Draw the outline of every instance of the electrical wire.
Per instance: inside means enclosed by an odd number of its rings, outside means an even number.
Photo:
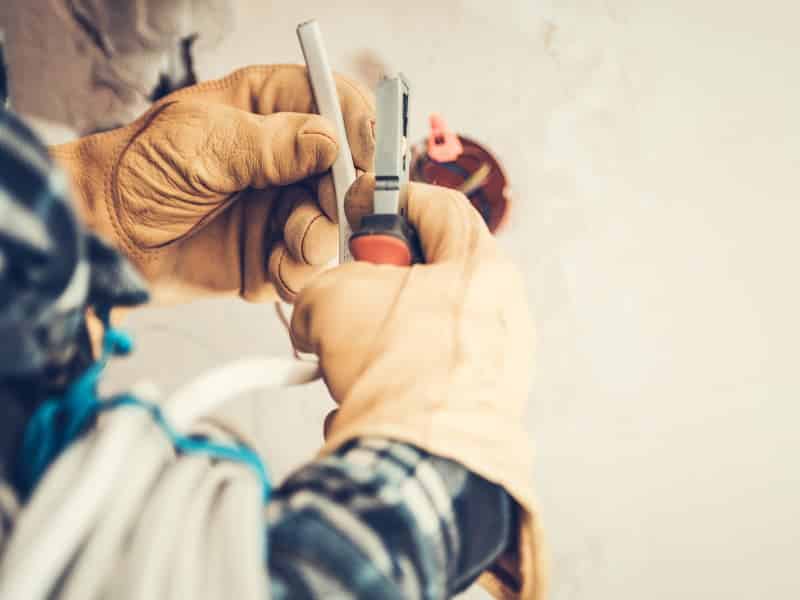
[[[206,456],[178,454],[151,415],[140,407],[122,405],[101,415],[96,426],[64,452],[49,469],[17,521],[0,566],[0,598],[36,599],[54,596],[73,599],[113,598],[213,598],[223,590],[237,590],[244,597],[265,597],[263,501],[254,472],[243,464],[215,460]],[[165,419],[182,435],[200,430],[198,421],[231,399],[252,390],[307,383],[320,377],[315,363],[267,357],[251,357],[214,369],[179,389],[162,407]],[[151,384],[134,387],[134,395],[154,403],[157,395]],[[217,440],[226,435],[204,424]]]

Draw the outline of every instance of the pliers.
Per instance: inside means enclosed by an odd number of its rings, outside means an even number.
[[[349,238],[349,249],[355,259],[380,264],[406,266],[422,261],[423,257],[416,231],[406,218],[406,189],[409,180],[410,156],[408,135],[409,83],[400,73],[397,77],[383,78],[376,91],[377,109],[375,166],[375,184],[373,212],[362,217],[359,228]]]

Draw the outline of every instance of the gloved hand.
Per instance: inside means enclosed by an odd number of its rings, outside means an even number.
[[[283,65],[245,67],[220,80],[204,82],[165,97],[131,125],[51,148],[52,154],[69,173],[77,198],[78,209],[88,227],[105,237],[132,260],[151,283],[154,299],[163,302],[175,302],[208,295],[239,295],[250,301],[275,300],[276,292],[288,302],[337,253],[336,200],[330,176],[316,177],[330,168],[338,149],[332,124],[313,113],[315,105],[304,67]],[[359,171],[371,168],[374,149],[374,107],[371,95],[341,76],[336,81],[355,165]]]
[[[403,441],[453,460],[506,489],[519,505],[519,534],[514,545],[481,580],[488,589],[500,598],[540,598],[543,594],[543,562],[531,486],[532,448],[522,424],[529,388],[532,330],[523,282],[516,268],[503,256],[481,218],[463,195],[453,190],[419,184],[409,184],[408,217],[419,233],[427,264],[406,268],[357,262],[335,268],[313,280],[297,298],[290,331],[297,349],[317,353],[328,388],[340,408],[328,424],[327,441],[321,453],[330,453],[351,438],[377,436]],[[370,206],[374,185],[374,176],[363,175],[351,188],[347,198],[355,217]]]

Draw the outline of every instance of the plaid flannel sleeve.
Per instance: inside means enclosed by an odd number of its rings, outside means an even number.
[[[307,465],[284,482],[268,506],[269,538],[269,567],[273,598],[359,598],[382,599],[446,598],[465,589],[505,549],[513,533],[513,502],[503,489],[474,474],[458,464],[406,444],[380,439],[362,439],[344,445],[337,453]]]

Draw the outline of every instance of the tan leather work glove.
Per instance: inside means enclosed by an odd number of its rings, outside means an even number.
[[[516,544],[480,580],[498,598],[541,598],[543,594],[543,561],[532,491],[532,447],[522,423],[529,390],[532,331],[523,282],[516,268],[503,256],[478,213],[463,195],[450,189],[410,183],[408,197],[408,217],[419,233],[427,264],[410,267],[379,266],[359,262],[337,267],[313,280],[297,298],[292,321],[292,337],[299,350],[317,353],[328,388],[340,408],[328,424],[327,441],[321,453],[330,453],[351,438],[377,436],[403,441],[453,460],[506,489],[519,505],[519,533]],[[366,174],[353,185],[347,197],[354,213],[364,213],[371,203],[374,177]]]
[[[51,148],[52,154],[69,173],[86,226],[108,239],[134,262],[151,283],[155,301],[178,302],[201,296],[239,295],[250,301],[275,300],[276,293],[288,301],[336,254],[337,238],[335,197],[330,176],[316,177],[330,168],[338,149],[333,126],[317,114],[304,67],[284,65],[246,67],[224,78],[195,85],[165,97],[131,125]],[[374,146],[374,107],[371,95],[341,76],[336,81],[355,165],[360,171],[371,168]]]

